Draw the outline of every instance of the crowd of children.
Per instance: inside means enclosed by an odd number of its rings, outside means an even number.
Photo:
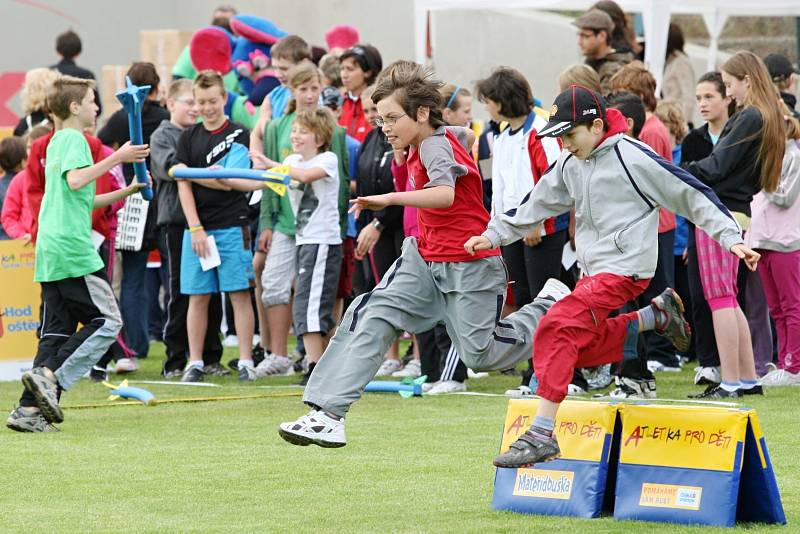
[[[290,443],[345,446],[344,417],[374,376],[429,377],[424,390],[431,394],[461,392],[475,371],[508,371],[527,361],[522,384],[507,395],[541,397],[534,425],[494,463],[499,466],[522,466],[559,456],[552,425],[564,396],[612,387],[609,396],[620,398],[655,398],[657,372],[678,371],[687,361],[698,360],[694,383],[706,386],[698,398],[727,398],[763,393],[763,387],[800,384],[800,130],[791,96],[795,71],[786,58],[741,52],[697,80],[685,72],[680,28],[671,29],[674,99],[658,98],[655,76],[636,58],[641,52],[609,1],[575,20],[586,63],[565,68],[557,82],[560,93],[551,107],[542,107],[521,71],[501,66],[470,88],[441,82],[425,67],[402,59],[385,68],[379,50],[360,41],[354,27],[337,27],[328,34],[330,52],[320,57],[300,35],[286,35],[272,45],[269,57],[276,81],[246,126],[229,117],[230,88],[223,73],[208,69],[174,79],[162,96],[154,65],[134,62],[128,73],[134,83],[153,87],[143,110],[144,145],[130,145],[125,112],[114,113],[94,137],[97,109],[93,80],[36,68],[26,78],[26,111],[17,136],[0,141],[1,239],[21,239],[36,245],[36,281],[42,285],[41,327],[34,368],[23,375],[24,391],[6,426],[17,431],[48,432],[63,420],[59,396],[85,374],[102,381],[113,359],[117,373],[136,371],[138,358],[147,357],[152,328],[144,309],[155,308],[156,337],[165,343],[164,377],[192,382],[234,371],[243,382],[300,372],[310,413],[280,426],[280,435]],[[112,290],[118,210],[141,188],[130,162],[146,161],[155,193],[140,249],[122,251],[121,295]],[[284,195],[261,182],[236,177],[236,168],[280,171],[291,179]],[[164,278],[163,299],[145,283],[151,251],[158,250]],[[173,174],[179,168],[227,169],[232,177],[185,180]],[[223,324],[238,343],[238,358],[223,366]],[[686,92],[691,84],[703,125],[690,129]],[[71,35],[59,37],[67,68],[81,46]],[[482,131],[472,124],[473,94],[491,119]],[[400,354],[398,340],[406,334],[413,340],[406,358]],[[297,349],[290,353],[290,335],[298,337]]]

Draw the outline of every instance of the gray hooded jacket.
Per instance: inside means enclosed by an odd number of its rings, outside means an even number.
[[[578,259],[586,274],[609,273],[641,279],[652,278],[656,268],[658,252],[657,237],[659,208],[663,207],[683,216],[704,230],[727,249],[743,241],[739,225],[711,190],[687,172],[671,164],[656,154],[645,144],[621,134],[616,134],[609,137],[593,150],[585,162],[565,150],[518,207],[493,217],[483,235],[495,246],[509,244],[521,238],[547,218],[558,215],[574,207],[576,219],[576,246]]]
[[[178,195],[177,185],[174,179],[168,175],[169,169],[177,163],[176,155],[178,140],[184,130],[165,119],[153,133],[150,140],[151,156],[150,154],[151,173],[156,184],[157,204],[157,222],[158,226],[167,225],[186,225],[185,218]]]

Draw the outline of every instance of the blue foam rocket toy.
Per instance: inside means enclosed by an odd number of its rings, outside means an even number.
[[[144,144],[142,126],[142,109],[145,101],[152,87],[148,85],[140,86],[133,85],[129,77],[126,76],[127,87],[123,90],[116,93],[116,96],[128,114],[129,136],[132,144],[137,145]],[[139,192],[145,200],[152,200],[153,196],[153,192],[149,184],[146,164],[142,162],[133,163],[136,180],[148,185]]]

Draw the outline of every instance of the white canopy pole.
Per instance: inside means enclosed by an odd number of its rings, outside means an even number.
[[[653,74],[657,81],[656,94],[660,94],[660,89],[663,77],[668,34],[670,21],[671,5],[671,0],[643,0],[641,4],[641,11],[643,19],[645,40],[646,42],[644,62]]]
[[[420,64],[424,65],[426,61],[427,14],[428,10],[427,2],[423,0],[415,0],[414,5],[414,34],[415,56],[415,61]]]
[[[721,13],[719,7],[715,6],[712,11],[703,13],[703,19],[710,37],[709,49],[707,61],[707,67],[708,71],[712,71],[716,70],[716,65],[719,49],[719,38],[726,22],[728,17],[726,14]]]

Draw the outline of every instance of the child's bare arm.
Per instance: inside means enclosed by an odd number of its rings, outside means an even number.
[[[438,209],[452,206],[455,196],[455,188],[448,186],[436,186],[419,190],[404,192],[395,192],[358,198],[351,201],[352,205],[350,209],[357,217],[363,209],[378,211],[392,205],[399,205],[419,208]]]
[[[109,206],[116,202],[134,194],[146,187],[146,184],[141,183],[134,179],[131,184],[124,188],[115,190],[108,193],[100,194],[95,196],[93,207],[96,208],[101,208]],[[152,178],[150,182],[152,185]]]
[[[132,145],[128,142],[110,156],[99,162],[91,166],[78,169],[73,169],[67,172],[67,182],[71,190],[77,190],[96,180],[108,172],[117,165],[121,163],[130,163],[142,161],[149,155],[149,149],[148,145]]]
[[[321,179],[329,175],[322,167],[299,168],[297,167],[291,167],[289,173],[291,178],[305,184]]]

